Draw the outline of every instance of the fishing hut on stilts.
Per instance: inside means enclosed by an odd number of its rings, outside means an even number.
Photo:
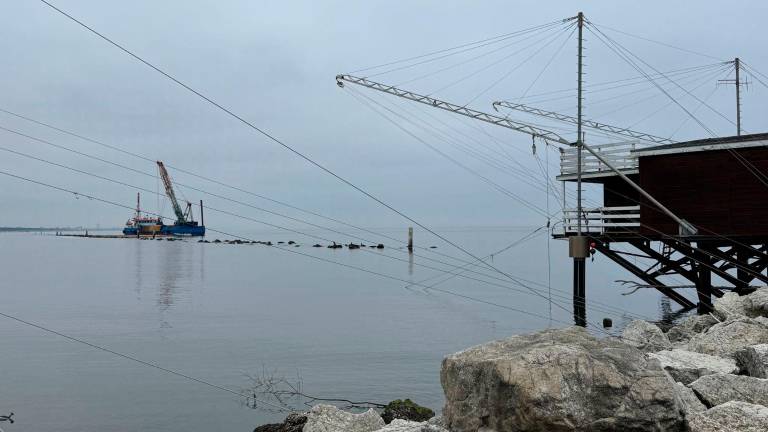
[[[749,292],[753,282],[767,284],[768,250],[768,203],[765,199],[768,178],[768,134],[742,135],[740,89],[744,84],[739,75],[741,63],[738,57],[732,62],[737,78],[723,81],[736,87],[737,135],[683,142],[583,119],[583,29],[591,24],[581,12],[562,22],[575,22],[578,37],[577,92],[577,116],[572,116],[507,101],[493,102],[494,109],[522,112],[567,123],[573,126],[577,137],[575,142],[534,124],[513,120],[510,116],[484,112],[394,86],[347,74],[336,75],[337,86],[353,84],[529,135],[534,138],[560,147],[560,174],[555,178],[562,182],[563,219],[552,228],[552,237],[569,241],[569,254],[573,261],[573,318],[577,325],[586,326],[587,259],[599,252],[643,282],[642,286],[658,290],[685,310],[696,308],[702,313],[712,310],[712,297],[721,297],[726,291]],[[589,208],[583,206],[582,192],[584,184],[602,187],[602,206]],[[620,143],[588,144],[587,128],[623,138]],[[669,275],[682,276],[695,288],[695,298],[664,282]],[[575,207],[566,202],[566,185],[576,183]]]

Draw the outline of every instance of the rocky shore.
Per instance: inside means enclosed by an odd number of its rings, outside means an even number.
[[[548,330],[486,343],[448,356],[443,360],[440,375],[446,399],[442,417],[412,418],[387,415],[387,423],[376,410],[354,415],[328,405],[316,405],[309,412],[290,416],[285,423],[258,427],[255,432],[469,432],[568,431],[681,431],[700,432],[731,431],[768,432],[768,291],[767,287],[744,297],[731,293],[717,300],[713,313],[690,317],[665,331],[653,323],[635,320],[627,326],[620,337],[597,338],[581,327]]]

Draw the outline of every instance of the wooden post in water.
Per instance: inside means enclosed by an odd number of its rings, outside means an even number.
[[[413,253],[413,227],[409,227],[408,232],[408,249],[409,253]]]

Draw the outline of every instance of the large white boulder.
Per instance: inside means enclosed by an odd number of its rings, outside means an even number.
[[[738,373],[739,370],[734,359],[720,357],[678,349],[673,349],[646,354],[649,358],[658,360],[663,368],[670,374],[675,381],[685,384],[689,384],[702,376],[718,373]]]
[[[674,383],[656,361],[648,360],[642,352],[622,342],[595,338],[579,326],[513,337],[477,346],[446,357],[442,363],[441,380],[446,398],[443,413],[446,427],[453,432],[475,432],[488,429],[497,432],[582,430],[599,431],[664,431],[681,430],[684,426],[684,414],[681,400],[675,391]]]
[[[689,427],[690,432],[763,432],[768,431],[768,410],[765,406],[736,401],[732,401],[712,408],[706,411],[694,414],[689,418]]]
[[[372,409],[360,414],[354,414],[341,410],[333,405],[315,405],[306,415],[307,419],[302,432],[372,432],[380,429],[385,426],[384,421],[378,413]]]

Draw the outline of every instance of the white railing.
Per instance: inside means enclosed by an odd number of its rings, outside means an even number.
[[[581,216],[582,233],[589,234],[600,234],[614,232],[626,232],[637,231],[640,226],[640,205],[635,206],[608,207],[592,208],[583,208]],[[563,222],[563,228],[564,234],[576,234],[578,231],[578,214],[576,209],[565,209],[563,213],[564,217]]]
[[[644,144],[637,141],[628,141],[608,144],[592,145],[590,147],[599,153],[618,169],[636,169],[638,166],[637,159],[631,152]],[[576,147],[568,147],[560,154],[561,172],[561,176],[578,174],[578,156]],[[589,174],[605,172],[611,172],[610,168],[593,155],[584,149],[582,152],[582,174]]]

